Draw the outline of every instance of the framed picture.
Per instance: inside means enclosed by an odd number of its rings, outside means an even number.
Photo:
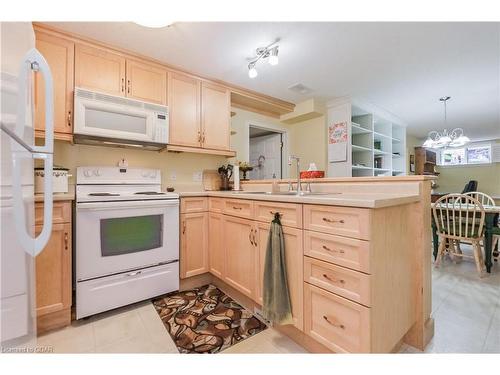
[[[411,154],[410,157],[409,171],[412,173],[415,173],[415,155]]]

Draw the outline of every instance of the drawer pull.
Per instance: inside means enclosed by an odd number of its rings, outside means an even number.
[[[68,111],[67,120],[67,124],[70,128],[71,126],[71,111]]]
[[[183,221],[182,230],[182,234],[185,234],[186,230],[186,221]]]
[[[339,223],[343,224],[345,223],[343,219],[339,220],[335,220],[324,217],[323,218],[322,220],[329,223]]]
[[[234,206],[232,208],[236,210],[242,210],[242,207],[238,207]]]
[[[69,237],[67,232],[65,232],[64,236],[65,250],[68,250],[69,246]]]
[[[325,245],[323,245],[322,248],[327,251],[334,252],[338,252],[342,254],[346,253],[345,252],[345,251],[341,249],[342,250],[337,250],[333,249],[333,250],[329,248]]]
[[[136,272],[131,272],[126,274],[126,276],[130,276],[129,277],[138,275],[142,273],[142,271],[134,271]]]
[[[335,323],[331,321],[330,321],[328,317],[324,315],[323,318],[323,319],[331,325],[338,328],[345,329],[345,326],[342,324]]]
[[[321,275],[326,279],[330,281],[331,282],[335,283],[337,282],[343,284],[345,283],[345,280],[341,279],[336,279],[331,277],[326,274]]]

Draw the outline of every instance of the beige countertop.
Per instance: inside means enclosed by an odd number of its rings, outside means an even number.
[[[202,196],[257,200],[293,203],[316,204],[338,206],[360,207],[367,208],[377,208],[393,206],[416,202],[420,199],[418,195],[388,194],[378,193],[341,193],[337,194],[333,193],[327,193],[323,195],[296,196],[273,194],[258,194],[241,191],[240,192],[228,191],[199,191],[197,192],[178,192],[181,197],[193,197]]]
[[[69,192],[67,193],[54,193],[53,196],[53,200],[56,201],[71,201],[75,199],[75,195],[74,192]],[[42,194],[35,194],[35,202],[44,202],[44,195]]]

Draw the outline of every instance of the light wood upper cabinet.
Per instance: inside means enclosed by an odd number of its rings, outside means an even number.
[[[167,71],[156,66],[135,60],[127,60],[126,63],[127,97],[134,99],[165,105],[167,104]]]
[[[287,277],[290,298],[292,306],[292,315],[294,322],[294,326],[300,330],[303,330],[303,253],[302,251],[303,233],[301,229],[283,227],[283,231],[285,243],[285,254]],[[258,250],[256,261],[256,296],[255,301],[262,305],[263,301],[263,281],[266,251],[270,227],[269,223],[258,223],[256,226],[257,232],[256,239]]]
[[[223,232],[225,256],[225,272],[224,281],[250,298],[255,298],[255,267],[257,250],[254,244],[253,239],[255,228],[251,220],[224,215],[223,220]]]
[[[180,257],[180,270],[181,278],[185,278],[208,272],[208,212],[203,212],[199,213],[195,213],[181,214],[181,231],[180,246],[181,250]]]
[[[107,93],[112,95],[121,96],[125,96],[126,63],[125,57],[104,49],[96,48],[85,45],[77,44],[75,50],[75,86]]]
[[[202,139],[203,147],[208,149],[225,150],[230,150],[230,92],[227,88],[203,82],[201,90],[202,96],[201,102],[202,104]]]
[[[72,131],[73,89],[74,63],[74,43],[68,40],[43,33],[37,31],[36,36],[36,47],[43,55],[49,65],[53,78],[53,85],[54,123],[55,139],[71,139]],[[40,72],[35,75],[35,130],[40,131],[45,131],[45,84]]]
[[[169,73],[169,98],[168,100],[170,113],[169,122],[169,143],[182,146],[197,147],[201,146],[200,109],[200,90],[201,84],[199,80],[181,74],[173,73]]]
[[[224,267],[225,258],[223,242],[223,215],[219,213],[214,213],[210,212],[209,215],[209,271],[218,278],[223,279],[225,274]]]

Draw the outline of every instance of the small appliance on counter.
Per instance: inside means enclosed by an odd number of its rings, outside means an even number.
[[[300,173],[300,177],[301,179],[314,178],[324,178],[325,174],[325,171],[321,171],[317,170],[317,167],[315,163],[310,163],[309,167],[307,171],[301,171]]]
[[[68,193],[69,190],[68,185],[68,178],[72,176],[69,172],[69,169],[64,167],[53,165],[52,178],[53,193]],[[45,179],[45,174],[44,167],[34,167],[35,181],[35,193],[38,194],[44,193]]]

